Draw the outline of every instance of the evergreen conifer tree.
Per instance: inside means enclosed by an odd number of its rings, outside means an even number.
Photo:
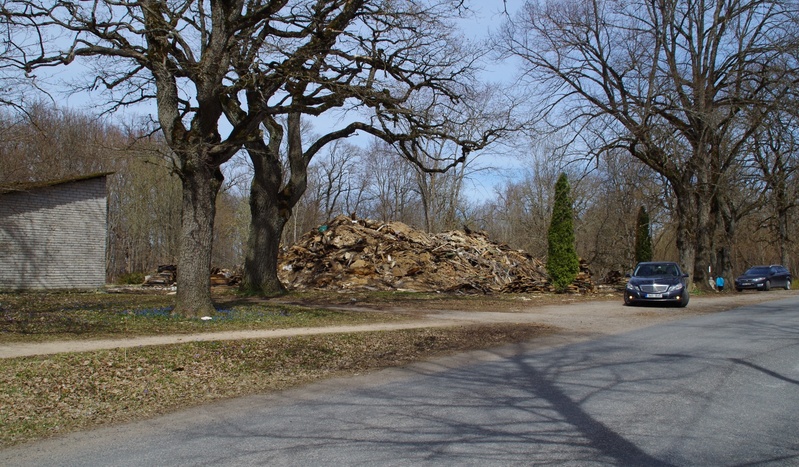
[[[576,252],[573,219],[573,209],[569,184],[566,174],[562,173],[556,183],[552,217],[548,233],[548,251],[546,267],[551,283],[557,291],[564,291],[575,279],[579,271],[579,259]]]
[[[650,227],[650,218],[644,206],[641,206],[638,212],[636,225],[635,246],[635,256],[636,262],[651,261],[653,256],[651,232]]]

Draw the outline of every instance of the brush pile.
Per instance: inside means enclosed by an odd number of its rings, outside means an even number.
[[[400,222],[380,222],[343,216],[339,216],[326,225],[305,235],[281,256],[278,274],[285,286],[291,289],[357,290],[388,290],[421,292],[510,293],[549,292],[553,290],[548,281],[544,263],[521,250],[512,249],[506,245],[491,242],[484,233],[468,231],[451,231],[438,234],[429,234],[412,228]],[[588,268],[581,264],[581,272],[568,292],[592,292],[594,288]]]

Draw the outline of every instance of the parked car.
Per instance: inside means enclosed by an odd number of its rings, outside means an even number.
[[[783,288],[790,291],[791,285],[792,277],[789,271],[783,265],[771,265],[769,266],[755,266],[748,269],[740,276],[735,279],[735,289],[740,292],[745,289],[752,289],[768,291],[772,288]]]
[[[626,274],[629,279],[624,292],[624,305],[634,305],[642,303],[662,303],[675,304],[683,308],[689,303],[689,293],[687,287],[688,274],[682,272],[678,264],[674,262],[642,262],[637,265],[632,274]]]

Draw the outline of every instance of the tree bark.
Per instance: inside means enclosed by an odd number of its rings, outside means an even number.
[[[250,194],[250,206],[252,217],[250,227],[244,266],[245,272],[241,287],[242,292],[247,294],[268,296],[282,293],[286,291],[277,274],[278,266],[280,241],[284,227],[290,215],[290,210],[282,210],[275,199],[276,192],[268,189],[269,184],[254,178]]]
[[[172,314],[193,317],[212,315],[215,311],[210,295],[210,276],[215,210],[215,199],[224,178],[218,167],[199,162],[183,169],[181,173],[183,188],[181,222],[181,239],[178,263],[179,267],[177,278],[177,305]]]
[[[706,183],[700,183],[695,190],[695,205],[696,209],[695,232],[694,240],[695,242],[695,256],[693,268],[694,279],[697,287],[703,290],[709,290],[711,287],[709,281],[709,269],[712,263],[711,261],[713,253],[713,237],[716,231],[715,218],[712,207],[714,202],[712,188]]]
[[[691,272],[690,282],[697,284],[697,279],[695,271],[695,261],[696,255],[694,238],[694,233],[696,218],[693,203],[688,191],[684,192],[672,183],[672,188],[675,192],[675,196],[677,204],[677,220],[676,243],[679,255],[679,263],[684,272]]]
[[[281,190],[283,169],[280,162],[279,153],[283,138],[283,129],[274,119],[266,119],[264,125],[268,133],[268,144],[262,140],[256,140],[245,144],[254,167],[254,176],[251,184],[250,199],[251,220],[249,234],[245,254],[244,275],[240,289],[244,294],[268,296],[283,293],[285,289],[277,275],[280,243],[284,226],[290,217],[293,205],[285,194],[292,192],[290,187]]]
[[[718,196],[716,202],[716,213],[717,219],[716,224],[722,226],[718,240],[722,247],[717,248],[715,261],[716,273],[729,280],[733,277],[732,261],[733,241],[737,225],[738,215],[735,208],[728,197],[724,196]]]
[[[780,263],[789,267],[790,261],[788,250],[788,246],[790,239],[788,216],[791,205],[791,203],[788,199],[785,179],[781,177],[773,188],[776,206],[776,212],[777,232],[779,259]]]

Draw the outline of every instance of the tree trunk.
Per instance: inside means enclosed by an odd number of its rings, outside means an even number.
[[[431,212],[431,191],[425,173],[419,170],[416,170],[417,181],[422,205],[424,222],[425,224],[425,230],[428,234],[433,232],[433,224]]]
[[[253,163],[254,174],[251,186],[250,199],[251,221],[249,235],[245,253],[244,275],[240,289],[245,294],[268,296],[282,293],[286,291],[277,274],[279,249],[283,228],[290,217],[293,204],[299,197],[292,197],[293,186],[282,188],[283,174],[279,153],[284,133],[282,127],[272,119],[265,119],[264,125],[269,134],[267,143],[262,140],[249,142],[245,146]]]
[[[780,264],[790,266],[789,251],[787,246],[790,240],[790,233],[788,225],[788,221],[787,210],[781,210],[778,215],[778,235]]]
[[[278,206],[277,193],[268,190],[268,186],[256,174],[251,187],[250,198],[251,220],[244,267],[245,272],[241,286],[241,291],[247,294],[268,296],[286,292],[277,275],[280,243],[283,229],[290,215],[290,210],[283,210]]]
[[[782,178],[774,187],[774,192],[776,207],[777,236],[778,244],[779,260],[781,264],[790,267],[788,250],[788,246],[790,239],[790,235],[788,213],[792,202],[787,200],[785,182]]]
[[[696,210],[695,229],[695,256],[693,270],[695,285],[702,290],[709,290],[712,288],[709,281],[710,275],[708,269],[712,266],[713,246],[713,237],[716,231],[715,217],[712,208],[714,201],[711,187],[707,184],[701,184],[696,188],[695,203]]]
[[[224,178],[219,169],[200,162],[184,169],[181,174],[183,185],[181,224],[181,238],[178,262],[177,287],[177,305],[172,314],[193,317],[211,315],[215,312],[210,293],[210,276],[216,196]]]
[[[672,187],[674,190],[677,203],[677,220],[676,245],[678,249],[680,265],[684,272],[692,274],[689,278],[689,283],[693,283],[697,280],[694,269],[696,253],[695,249],[694,234],[695,225],[696,218],[694,205],[690,190],[682,190],[672,182]]]
[[[733,275],[732,264],[732,245],[737,223],[737,216],[734,208],[727,197],[719,196],[717,199],[717,225],[721,226],[720,231],[721,232],[720,239],[721,247],[717,249],[715,262],[717,275],[720,275],[727,280],[731,279]]]

